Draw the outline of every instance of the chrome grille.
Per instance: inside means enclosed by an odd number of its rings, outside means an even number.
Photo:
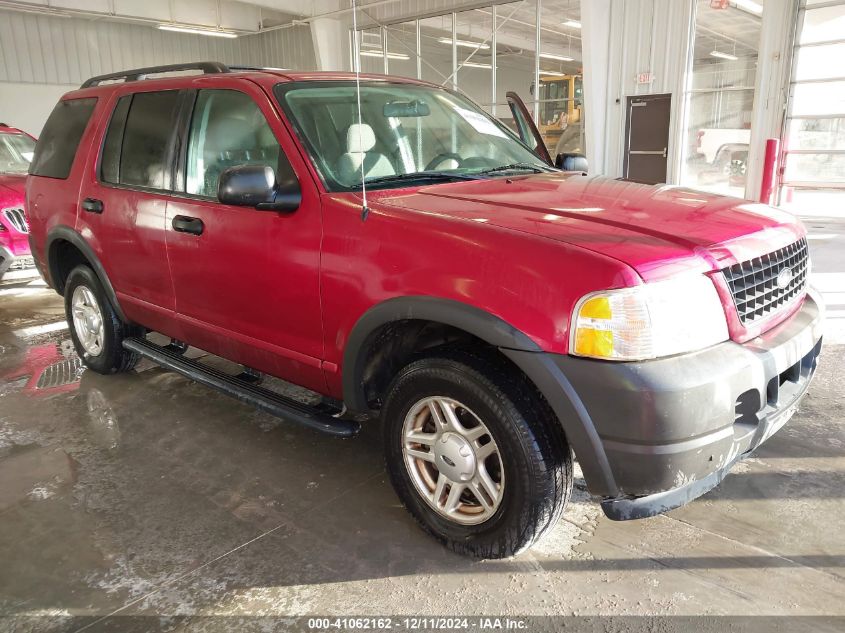
[[[4,210],[4,215],[9,222],[18,232],[25,233],[29,233],[29,227],[23,208],[13,208]]]
[[[775,313],[801,296],[806,291],[809,257],[806,239],[802,239],[785,247],[764,255],[722,269],[732,294],[740,319],[744,325],[750,325]]]

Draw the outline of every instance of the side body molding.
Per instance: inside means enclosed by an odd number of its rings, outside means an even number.
[[[618,492],[602,443],[587,411],[571,384],[543,350],[525,334],[501,319],[476,307],[453,300],[427,296],[410,296],[390,299],[373,307],[364,314],[353,327],[344,350],[342,375],[344,403],[352,411],[369,413],[362,382],[367,348],[372,336],[384,325],[391,322],[415,319],[433,321],[458,328],[496,347],[525,373],[547,400],[555,413],[580,464],[590,490],[594,494],[604,497],[616,496]]]
[[[59,277],[59,264],[51,254],[54,243],[58,240],[66,241],[78,248],[88,261],[102,284],[106,294],[117,314],[124,322],[128,321],[118,301],[113,287],[98,257],[80,234],[70,227],[63,225],[58,225],[49,230],[46,240],[44,254],[47,264],[46,273],[48,277],[47,281],[59,294],[63,294],[64,288],[56,281]]]

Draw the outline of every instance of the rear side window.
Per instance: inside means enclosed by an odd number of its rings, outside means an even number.
[[[170,185],[169,144],[176,122],[180,97],[178,90],[157,92],[139,93],[119,99],[104,142],[101,166],[101,179],[110,183],[156,189],[168,189]]]
[[[32,162],[29,171],[31,175],[63,179],[68,178],[80,142],[92,114],[97,98],[61,100],[51,113],[37,142]]]
[[[104,143],[101,161],[100,176],[105,183],[120,184],[120,161],[126,120],[132,98],[130,94],[119,99],[111,118]]]

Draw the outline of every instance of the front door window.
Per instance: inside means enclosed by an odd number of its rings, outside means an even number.
[[[219,176],[228,168],[241,165],[267,165],[276,170],[278,166],[280,147],[266,120],[256,104],[247,94],[233,90],[201,90],[198,95],[192,120],[187,160],[186,193],[216,199]]]

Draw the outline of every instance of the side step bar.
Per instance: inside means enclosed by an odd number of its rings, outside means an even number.
[[[151,360],[160,365],[268,413],[284,419],[333,436],[342,437],[350,437],[356,435],[360,429],[360,425],[357,421],[337,418],[330,414],[251,383],[247,382],[183,356],[176,351],[152,343],[143,338],[133,337],[123,340],[123,347]]]

